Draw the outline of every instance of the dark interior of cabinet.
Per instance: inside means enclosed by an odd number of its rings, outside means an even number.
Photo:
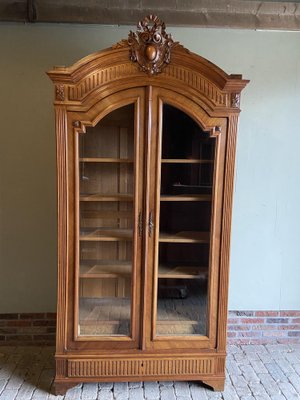
[[[206,334],[207,326],[207,317],[210,244],[211,218],[215,148],[215,141],[191,117],[182,111],[168,104],[163,104],[163,114],[161,163],[160,214],[160,233],[166,232],[159,244],[158,261],[158,268],[174,270],[173,274],[167,279],[158,279],[157,304],[157,316],[156,335],[181,335]]]

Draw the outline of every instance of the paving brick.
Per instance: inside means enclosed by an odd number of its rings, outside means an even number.
[[[99,391],[97,399],[100,400],[113,400],[113,392],[110,390],[104,389],[100,389],[100,391]],[[134,388],[133,390],[135,390]]]
[[[283,358],[281,359],[276,360],[276,362],[285,375],[287,375],[291,374],[295,372],[294,368],[292,366],[286,359]]]
[[[250,360],[250,363],[254,370],[255,370],[256,374],[261,373],[266,373],[268,372],[263,363],[261,362],[263,361],[257,360]]]
[[[223,399],[226,400],[239,400],[239,397],[234,387],[230,384],[226,384],[225,387],[225,389],[223,393]]]
[[[231,354],[243,353],[242,349],[239,347],[235,345],[229,345],[228,348],[228,353]]]
[[[219,392],[213,392],[209,389],[205,389],[206,393],[207,396],[209,400],[223,400],[223,393]]]
[[[129,388],[138,388],[142,387],[142,382],[129,382]]]
[[[287,400],[285,396],[281,394],[278,394],[273,396],[272,395],[271,400]]]
[[[158,382],[144,382],[144,397],[148,400],[154,400],[159,399],[160,394]]]
[[[50,388],[46,388],[46,390],[42,388],[38,387],[34,392],[32,398],[34,400],[47,400],[48,398],[49,392],[47,391],[50,391]],[[74,396],[72,399],[73,400],[75,400]]]
[[[189,393],[189,386],[188,382],[184,382],[178,381],[179,382],[174,382],[174,386],[176,397],[182,396],[182,397],[186,396],[187,393]]]
[[[26,373],[26,371],[19,370],[15,370],[14,374],[11,377],[8,381],[7,386],[6,384],[6,389],[17,389],[17,390],[22,386]]]
[[[240,365],[240,370],[241,370],[244,377],[247,382],[250,383],[259,382],[259,379],[256,373],[252,367],[251,365]]]
[[[300,363],[296,364],[293,364],[293,367],[296,372],[300,375]],[[1,375],[1,370],[0,373]]]
[[[232,375],[240,375],[242,374],[240,369],[239,366],[235,360],[231,361],[227,361],[226,364],[226,368],[229,374]]]
[[[205,388],[200,386],[200,385],[195,383],[191,383],[190,386],[190,391],[192,399],[193,400],[208,400],[208,397]]]
[[[250,382],[249,385],[249,387],[251,391],[254,396],[265,395],[267,395],[267,393],[262,383],[258,382]]]
[[[81,396],[82,400],[93,400],[97,398],[98,390],[98,384],[96,383],[84,383],[82,387],[82,394]]]
[[[14,400],[16,398],[17,394],[17,389],[4,389],[4,390],[1,394],[1,400]]]
[[[163,387],[161,387],[160,398],[162,400],[176,400],[175,392],[173,387],[167,386]]]
[[[279,382],[279,384],[278,385],[285,397],[289,400],[295,399],[299,399],[299,397],[295,389],[290,383],[284,382]]]
[[[234,357],[238,365],[241,364],[250,364],[249,358],[245,355],[247,354],[241,353],[238,353],[234,354]]]
[[[65,400],[79,400],[81,396],[81,387],[76,386],[68,390],[65,396]]]
[[[267,344],[265,347],[268,352],[273,353],[285,353],[290,351],[290,349],[288,345],[280,344]]]
[[[231,380],[233,385],[236,392],[240,397],[248,395],[251,395],[251,392],[245,379],[243,376],[231,376]]]
[[[135,388],[130,388],[129,391],[129,400],[143,400],[144,398],[143,388],[142,387],[139,387]]]
[[[272,396],[276,395],[280,393],[280,390],[277,384],[273,378],[270,374],[258,374],[260,381],[262,384],[267,393],[271,396]]]
[[[18,400],[27,400],[31,399],[32,396],[35,389],[36,389],[35,385],[29,382],[23,382],[23,383],[18,392],[16,398]]]
[[[267,353],[267,349],[262,345],[242,345],[241,347],[242,349],[246,354],[251,353]]]
[[[288,382],[288,380],[276,362],[275,361],[271,363],[266,363],[265,365],[267,369],[273,378],[276,382]]]
[[[128,399],[129,394],[129,390],[128,383],[126,382],[115,382],[113,386],[113,394],[115,399],[118,400],[124,400]]]
[[[287,352],[289,353],[284,354],[284,356],[290,364],[296,364],[300,362],[300,354],[296,355],[298,354],[295,352],[289,351],[291,352]]]
[[[16,364],[15,364],[9,363],[11,364],[4,364],[1,369],[0,372],[0,380],[8,380],[11,376],[16,367]]]
[[[159,381],[159,386],[162,387],[173,387],[173,381]]]
[[[101,382],[100,381],[99,386],[100,389],[109,390],[113,389],[113,382]]]
[[[0,395],[1,393],[4,389],[8,381],[4,379],[1,379],[0,382]]]
[[[297,392],[298,393],[300,394],[300,376],[296,373],[292,373],[294,374],[290,374],[288,377],[289,380]]]

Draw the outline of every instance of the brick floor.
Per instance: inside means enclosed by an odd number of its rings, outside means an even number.
[[[54,370],[53,347],[22,347],[4,346],[0,347],[0,400],[46,400],[50,399],[81,400],[154,400],[158,399],[167,400],[287,400],[300,399],[300,345],[296,344],[292,345],[274,344],[276,345],[255,345],[229,346],[227,362],[227,379],[224,393],[220,393],[209,390],[196,383],[189,382],[154,382],[115,383],[83,384],[69,390],[65,396],[54,396],[51,392]]]

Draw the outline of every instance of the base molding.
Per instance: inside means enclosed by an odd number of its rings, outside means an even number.
[[[219,355],[215,353],[208,354],[202,355],[179,355],[175,356],[165,355],[150,354],[145,355],[141,354],[133,357],[129,355],[118,356],[90,357],[81,355],[82,358],[66,357],[62,358],[62,355],[56,357],[56,375],[54,387],[56,394],[63,394],[70,388],[79,383],[86,382],[117,382],[140,381],[179,380],[201,381],[215,390],[223,390],[225,379],[225,355]]]
[[[183,375],[194,376],[213,374],[216,372],[216,358],[181,357],[175,358],[152,357],[148,358],[142,356],[139,358],[105,359],[90,360],[90,359],[79,360],[73,359],[67,361],[67,376],[70,378],[79,378],[83,377],[90,378],[124,377],[124,379],[137,376],[144,377],[169,377],[175,379]]]
[[[225,383],[225,375],[224,377],[208,379],[205,379],[201,381],[205,386],[207,386],[214,391],[224,391]]]

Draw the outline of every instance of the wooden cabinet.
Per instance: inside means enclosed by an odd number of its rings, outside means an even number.
[[[225,358],[230,232],[235,150],[240,93],[247,83],[240,75],[228,75],[211,63],[187,50],[167,34],[163,23],[156,16],[149,16],[139,23],[137,32],[109,49],[90,55],[68,68],[58,67],[47,73],[55,84],[58,190],[58,305],[55,385],[58,394],[81,381],[200,380],[217,390],[223,389]]]

